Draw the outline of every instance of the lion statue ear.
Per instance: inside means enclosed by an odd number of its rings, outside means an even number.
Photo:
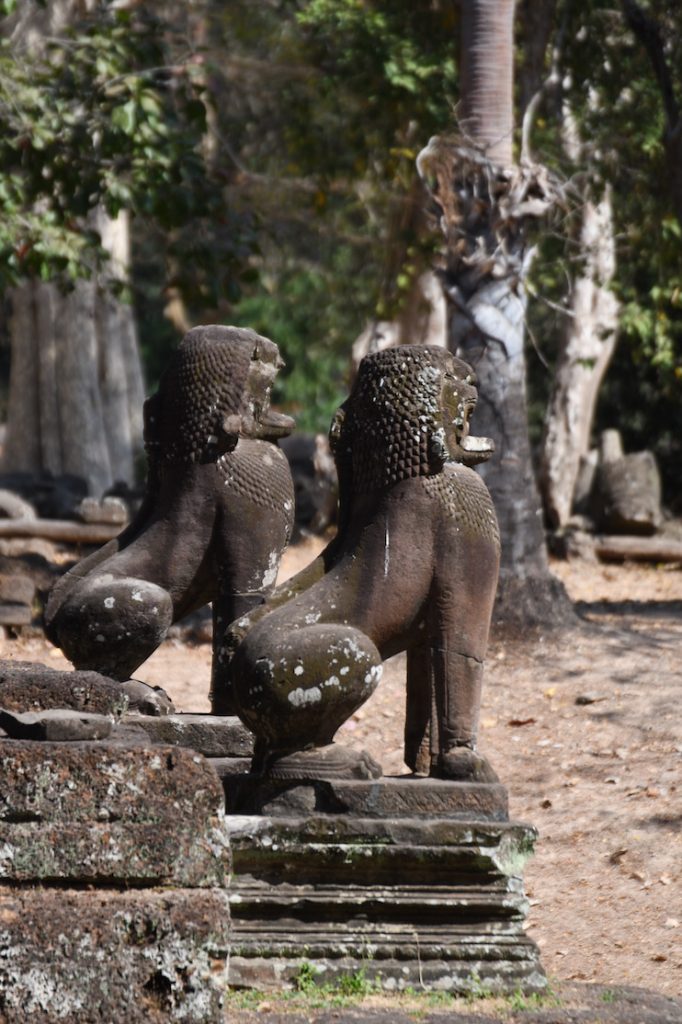
[[[329,443],[332,454],[335,454],[339,444],[346,416],[346,403],[343,403],[336,411],[332,419],[329,431]]]
[[[428,440],[428,451],[429,465],[431,472],[436,474],[441,472],[445,464],[450,458],[450,453],[448,449],[445,432],[441,425],[431,431]]]
[[[143,406],[143,437],[145,444],[150,445],[158,444],[160,440],[160,427],[161,399],[159,393],[156,392],[145,400]]]
[[[219,430],[220,438],[220,447],[221,451],[233,451],[238,442],[242,428],[242,417],[238,414],[227,414],[222,419]]]

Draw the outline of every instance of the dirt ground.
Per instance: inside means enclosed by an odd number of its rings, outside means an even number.
[[[532,905],[527,928],[539,944],[549,979],[647,987],[672,996],[682,994],[682,723],[679,706],[682,689],[682,569],[554,561],[553,570],[561,577],[584,619],[581,628],[490,644],[479,743],[509,790],[512,816],[535,824],[540,834],[535,857],[526,869],[526,888]],[[376,694],[344,727],[341,741],[365,748],[382,763],[386,774],[406,772],[401,755],[405,665],[403,655],[391,660]],[[208,710],[210,645],[187,646],[176,640],[167,642],[135,675],[167,689],[181,710]],[[41,639],[0,643],[1,655],[62,664],[62,656]],[[284,574],[297,570],[314,555],[318,545],[312,540],[287,552]]]

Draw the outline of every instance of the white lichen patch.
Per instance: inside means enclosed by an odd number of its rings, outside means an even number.
[[[304,674],[304,669],[303,665],[296,665],[294,668],[294,675],[299,676],[303,674]]]
[[[368,685],[379,681],[383,673],[383,665],[375,665],[365,675],[364,682]]]
[[[115,596],[109,596],[104,599],[103,604],[105,608],[110,609],[115,606]]]
[[[311,625],[315,624],[320,620],[321,614],[320,612],[315,612],[306,614],[304,621],[306,625]]]
[[[306,689],[298,688],[288,694],[288,699],[294,706],[299,707],[319,702],[322,698],[321,690],[317,685]]]

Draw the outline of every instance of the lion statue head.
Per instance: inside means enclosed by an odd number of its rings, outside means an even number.
[[[349,397],[336,413],[329,436],[341,479],[356,492],[382,488],[411,477],[432,476],[440,473],[447,462],[456,461],[472,465],[489,457],[493,450],[492,440],[469,436],[469,421],[477,400],[476,379],[472,368],[446,350],[435,346],[398,346],[367,355],[361,362],[356,380]]]
[[[250,329],[222,326],[201,326],[190,330],[185,336],[160,380],[158,391],[146,401],[144,409],[145,447],[151,459],[167,462],[214,462],[221,454],[234,448],[241,437],[275,440],[291,432],[294,425],[293,419],[270,410],[270,390],[277,371],[284,365],[276,344]]]

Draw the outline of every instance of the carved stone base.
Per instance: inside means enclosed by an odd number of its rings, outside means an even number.
[[[287,781],[353,779],[365,780],[381,778],[383,768],[365,751],[333,743],[325,746],[299,751],[268,761],[266,770],[263,777],[268,780],[283,780]]]
[[[363,818],[397,818],[408,817],[467,820],[508,821],[508,800],[506,788],[500,784],[464,783],[454,784],[450,781],[412,776],[384,777],[376,780],[336,779],[295,781],[259,777],[251,774],[234,774],[231,770],[231,762],[211,761],[224,784],[227,812],[235,815],[256,813],[276,817],[315,813],[353,815]]]
[[[352,813],[324,813],[314,808],[285,817],[275,795],[273,816],[227,815],[233,854],[233,872],[230,897],[233,924],[229,984],[260,988],[294,984],[302,969],[313,969],[320,983],[360,971],[387,990],[411,987],[466,992],[484,986],[496,993],[541,990],[546,983],[536,944],[522,931],[528,905],[523,892],[522,869],[537,836],[533,827],[469,814],[469,820],[457,820],[476,790],[503,790],[502,786],[464,786],[432,780],[385,779],[378,783],[340,783],[293,788],[289,793],[349,799],[355,785],[355,805],[368,804],[374,789],[374,808],[393,806],[393,816],[358,816]],[[249,804],[243,787],[239,800]],[[486,794],[493,811],[494,793]]]

